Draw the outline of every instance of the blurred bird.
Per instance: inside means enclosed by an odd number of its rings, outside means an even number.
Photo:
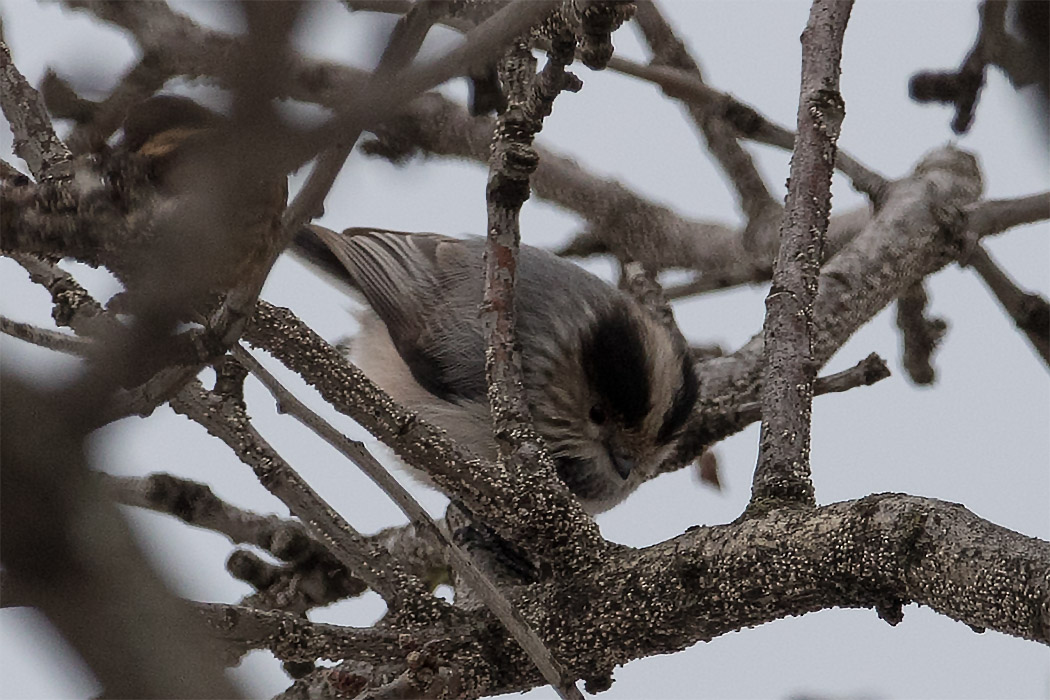
[[[652,475],[672,453],[698,395],[698,384],[686,346],[629,296],[573,264],[546,251],[523,245],[520,250],[515,305],[526,396],[537,430],[555,462],[559,476],[592,515],[612,507]],[[484,280],[482,238],[456,239],[440,235],[354,228],[338,233],[319,226],[307,226],[297,236],[291,251],[345,290],[359,294],[371,309],[360,314],[361,331],[351,344],[351,360],[392,397],[485,458],[494,459],[498,451],[490,420],[485,367],[485,344],[479,312]]]

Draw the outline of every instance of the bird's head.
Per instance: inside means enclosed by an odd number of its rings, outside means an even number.
[[[597,513],[609,508],[650,477],[672,453],[696,401],[699,386],[686,345],[639,307],[622,299],[606,308],[593,312],[587,325],[565,336],[569,345],[548,368],[542,381],[534,382],[530,397],[535,424],[556,463],[559,476],[581,500],[588,512]]]

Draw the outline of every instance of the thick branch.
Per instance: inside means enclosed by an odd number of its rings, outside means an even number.
[[[649,655],[672,653],[723,634],[787,617],[830,608],[872,608],[891,624],[900,623],[903,605],[918,603],[968,625],[1050,644],[1050,544],[986,522],[958,504],[899,494],[882,494],[811,509],[781,508],[727,525],[695,528],[671,540],[640,550],[625,548],[611,553],[586,574],[527,587],[519,597],[523,610],[574,674],[583,675]],[[468,698],[525,690],[545,682],[515,643],[490,622],[482,631],[445,642],[439,629],[422,630],[420,641],[440,650],[436,664],[451,658],[463,683],[458,696]]]
[[[915,282],[956,260],[965,242],[965,211],[979,196],[982,184],[976,161],[970,154],[948,147],[926,154],[910,176],[889,185],[883,207],[859,235],[821,268],[814,307],[813,359],[819,369],[856,330]],[[758,336],[728,357],[714,358],[698,364],[701,392],[692,439],[684,443],[679,458],[687,464],[702,448],[739,430],[732,409],[754,400],[761,381],[762,337]]]
[[[56,167],[66,163],[71,157],[70,152],[55,134],[48,114],[39,93],[30,85],[14,64],[7,44],[0,39],[0,106],[12,129],[15,153],[26,162],[37,181],[48,177]]]

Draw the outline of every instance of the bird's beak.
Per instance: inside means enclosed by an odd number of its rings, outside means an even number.
[[[610,447],[608,451],[615,470],[622,479],[626,480],[635,466],[635,460],[627,453],[621,449]]]

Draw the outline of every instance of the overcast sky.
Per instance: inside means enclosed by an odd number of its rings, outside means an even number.
[[[890,363],[894,376],[875,386],[815,399],[812,466],[818,502],[827,503],[890,490],[962,503],[982,517],[1028,535],[1050,539],[1050,385],[1046,369],[976,276],[953,265],[929,279],[932,312],[947,319],[951,328],[936,356],[937,386],[917,389],[904,377],[891,309],[879,315],[840,350],[826,371],[844,369],[875,350]],[[989,631],[985,633],[912,605],[893,629],[869,610],[831,610],[737,632],[673,655],[640,660],[618,670],[607,698],[784,698],[796,696],[887,698],[1050,698],[1050,655],[1044,647]],[[918,69],[956,67],[976,36],[976,2],[866,2],[856,4],[845,39],[841,90],[848,108],[839,145],[869,166],[893,178],[906,174],[925,151],[951,141],[979,156],[988,197],[1025,195],[1050,188],[1046,147],[1024,115],[1025,103],[996,70],[991,72],[971,133],[958,139],[951,133],[949,108],[913,104],[907,97],[907,78]],[[559,97],[538,141],[688,216],[738,223],[732,194],[710,161],[683,109],[651,86],[616,74],[578,68],[584,90]],[[799,35],[806,21],[808,2],[667,2],[666,12],[698,59],[710,84],[740,97],[780,124],[794,126],[799,74]],[[327,202],[323,224],[479,234],[485,231],[484,169],[476,164],[418,160],[399,168],[354,153]],[[286,514],[226,447],[163,407],[148,419],[127,419],[99,431],[90,444],[95,467],[121,475],[166,471],[210,483],[219,495],[245,508]],[[607,539],[638,546],[659,542],[694,526],[734,520],[747,502],[759,431],[753,427],[717,446],[725,491],[702,487],[686,469],[657,479],[598,520]],[[17,66],[36,85],[49,65],[91,96],[103,96],[136,55],[124,35],[53,5],[1,0],[3,27]],[[404,520],[370,482],[275,409],[258,383],[248,381],[249,410],[271,443],[360,530],[372,531]],[[89,697],[99,688],[39,615],[23,608],[0,610],[0,698]],[[222,569],[231,548],[220,536],[189,529],[168,517],[129,511],[144,548],[180,594],[196,599],[234,602],[249,591]],[[676,305],[677,319],[690,340],[736,349],[762,327],[764,289],[757,286],[712,294]],[[370,67],[393,20],[319,4],[297,35],[309,53]],[[266,285],[264,299],[290,307],[328,339],[336,339],[354,330],[344,299],[293,261],[281,260]],[[1014,230],[987,242],[987,249],[1024,288],[1050,296],[1050,229],[1045,223]],[[0,314],[50,326],[48,296],[7,259],[0,260]],[[73,362],[4,337],[3,363],[42,383],[59,384],[77,370]],[[566,241],[580,224],[575,218],[533,198],[521,213],[524,241],[548,247]],[[255,696],[270,696],[289,683],[270,656],[257,651],[232,673]],[[383,611],[377,595],[311,612],[311,620],[368,625]],[[788,155],[773,149],[749,146],[770,186],[782,195]],[[302,382],[275,368],[288,386],[344,429],[386,454],[367,434],[330,411]],[[616,51],[635,60],[647,57],[632,27],[615,34]],[[116,290],[101,272],[70,266],[101,298]],[[205,85],[178,83],[167,88],[221,105],[222,95]],[[838,176],[833,187],[837,212],[864,201]],[[177,8],[223,28],[214,5],[179,2]],[[450,46],[455,35],[436,29],[423,54],[433,56]],[[412,489],[434,515],[442,514],[444,498],[413,484]],[[0,137],[2,156],[11,162],[11,138],[6,127]],[[609,262],[596,261],[587,267],[609,278]],[[446,92],[462,100],[466,88],[456,82]],[[537,689],[530,697],[556,697],[549,689]]]

